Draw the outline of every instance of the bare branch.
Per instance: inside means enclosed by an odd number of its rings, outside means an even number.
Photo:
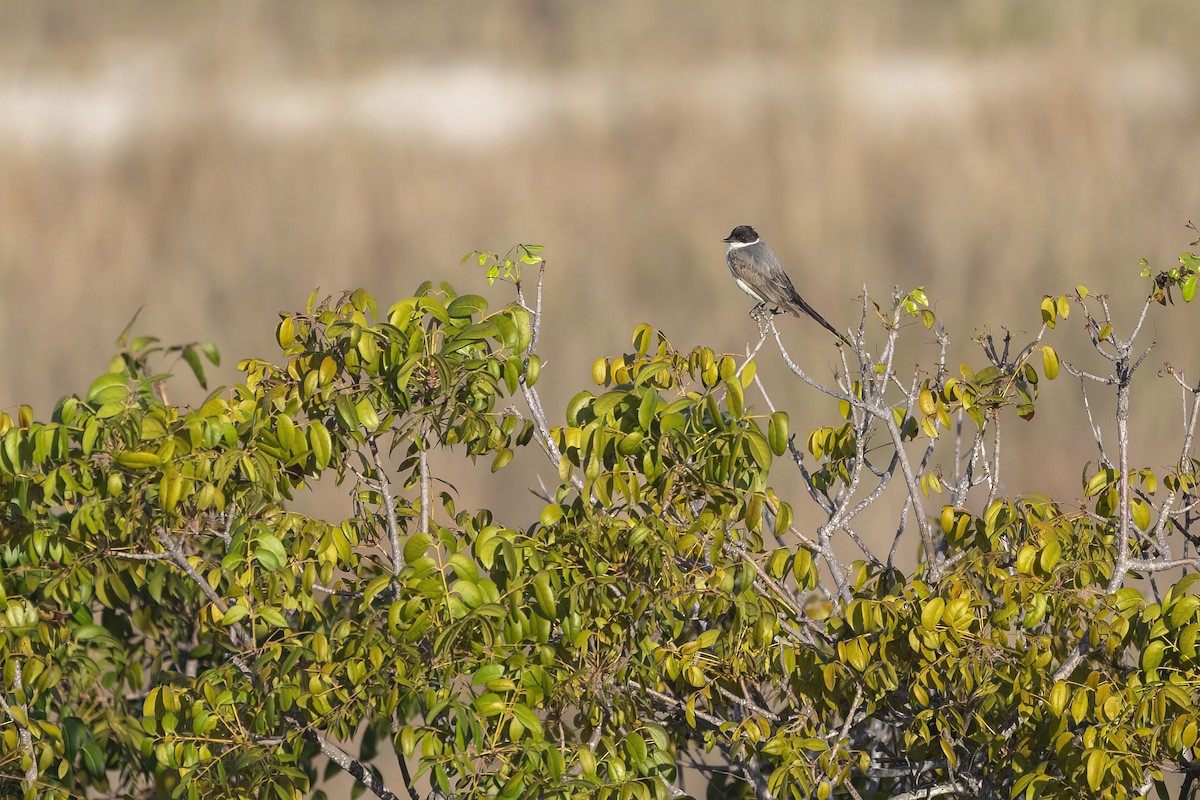
[[[1084,375],[1081,372],[1078,376],[1080,381],[1080,386],[1083,402],[1089,425],[1092,431],[1093,436],[1098,449],[1099,457],[1102,463],[1107,464],[1111,463],[1108,458],[1103,444],[1101,428],[1095,420],[1092,413],[1084,379]],[[1071,372],[1070,367],[1067,371]]]
[[[521,391],[533,417],[535,433],[539,442],[556,470],[560,467],[562,456],[550,433],[550,426],[537,390],[526,382],[525,373],[520,378]],[[526,301],[521,281],[516,282],[516,290],[519,303],[531,313],[531,340],[523,359],[524,366],[527,373],[530,358],[535,355],[541,327],[543,288],[545,261],[539,263],[539,268],[535,296],[535,304],[531,308]],[[570,482],[578,490],[582,490],[583,482],[577,475],[571,475]]]
[[[1194,441],[1197,420],[1200,415],[1200,385],[1191,390],[1181,382],[1185,389],[1192,392],[1193,396],[1190,413],[1185,412],[1185,434],[1180,451],[1179,464],[1186,464],[1191,457],[1191,453]],[[1169,492],[1159,509],[1159,516],[1154,532],[1155,538],[1159,541],[1165,543],[1164,526],[1171,517],[1171,510],[1179,496],[1179,490]]]
[[[660,703],[676,711],[686,711],[686,703],[667,694],[645,686],[633,679],[628,679],[624,682],[628,687],[644,693]],[[698,709],[693,709],[695,718],[705,722],[715,728],[719,728],[728,721]]]
[[[811,387],[831,397],[848,402],[854,405],[859,403],[858,399],[846,394],[834,391],[813,379],[796,364],[791,358],[783,344],[780,333],[773,319],[767,323],[773,334],[781,355],[789,369],[798,377]]]
[[[747,699],[734,694],[719,684],[714,684],[719,693],[728,700],[736,705],[778,724],[782,720],[778,715],[771,711],[762,707]]]
[[[390,482],[388,478],[374,438],[369,438],[368,444],[376,470],[376,480],[383,500],[386,524],[390,547],[393,579],[398,575],[402,567],[398,525],[395,509],[395,505],[390,488]],[[428,487],[427,475],[423,469],[421,477],[422,509],[422,526],[427,526],[427,519],[425,513],[427,507]],[[425,463],[424,436],[418,444],[423,467]],[[427,527],[422,527],[422,532],[426,532]]]
[[[910,499],[916,513],[918,527],[930,573],[931,581],[936,582],[940,577],[941,568],[937,560],[937,556],[929,521],[923,511],[922,494],[904,449],[902,435],[889,409],[872,409],[883,421],[887,428],[899,458],[899,465],[907,486]]]
[[[313,589],[323,593],[341,597],[363,597],[365,593],[358,591],[338,590],[313,582]]]
[[[1145,301],[1141,310],[1139,316],[1127,341],[1131,345],[1133,341],[1137,338],[1153,302],[1152,298],[1148,296]],[[1107,305],[1105,305],[1106,313],[1107,315]]]
[[[1132,571],[1154,573],[1180,568],[1200,569],[1200,558],[1181,558],[1169,560],[1152,560],[1132,559],[1128,561],[1128,569]]]
[[[968,787],[963,782],[955,782],[923,788],[890,796],[890,800],[927,800],[945,795],[956,794],[964,794],[968,793]]]
[[[998,410],[992,410],[987,417],[992,424],[993,434],[992,452],[988,471],[989,479],[989,491],[984,507],[990,507],[995,500],[999,490],[1000,456],[1001,439],[1000,424],[1000,415]]]
[[[166,553],[137,553],[121,551],[108,551],[106,555],[116,558],[138,561],[172,560],[170,554]]]

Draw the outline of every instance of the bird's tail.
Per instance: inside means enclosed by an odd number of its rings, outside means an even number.
[[[806,303],[803,298],[797,294],[793,294],[792,301],[793,305],[789,310],[797,316],[801,316],[801,312],[806,314],[839,339],[843,343],[849,346],[851,344],[847,337],[837,330],[814,309]]]

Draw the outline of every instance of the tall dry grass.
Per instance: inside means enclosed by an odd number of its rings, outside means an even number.
[[[368,287],[386,301],[432,276],[478,291],[479,277],[457,263],[463,252],[534,240],[548,245],[547,394],[556,408],[585,381],[593,356],[621,351],[634,324],[648,319],[684,348],[701,343],[739,351],[754,331],[725,272],[719,240],[734,224],[752,222],[770,238],[807,298],[840,326],[855,321],[861,286],[882,297],[894,286],[925,285],[957,339],[953,360],[977,358],[966,340],[976,331],[1035,328],[1039,297],[1081,282],[1113,293],[1126,316],[1136,308],[1138,257],[1165,264],[1189,241],[1183,224],[1200,209],[1200,185],[1191,177],[1200,156],[1200,72],[1186,32],[1199,13],[1187,2],[1151,6],[1020,3],[863,5],[671,3],[650,7],[628,1],[600,6],[446,4],[415,11],[390,4],[150,4],[0,3],[0,119],[0,268],[8,288],[0,328],[4,357],[0,404],[33,401],[43,412],[63,392],[79,391],[104,365],[112,339],[141,305],[139,328],[172,340],[214,338],[229,358],[270,353],[274,310],[298,306],[312,288]],[[1008,488],[1028,490],[1080,460],[1078,438],[1086,435],[1072,387],[1058,385],[1044,413],[1018,433],[1036,444],[1017,460]],[[466,107],[407,106],[387,81],[415,75],[433,102],[482,75],[498,82],[465,89]],[[1167,393],[1139,421],[1147,464],[1161,467],[1171,459],[1153,445],[1175,429]],[[800,354],[817,372],[832,364],[830,344],[811,325],[785,322]],[[1186,311],[1155,322],[1177,365],[1185,366],[1194,325]],[[288,98],[331,118],[296,128],[253,123]],[[763,369],[800,420],[809,403],[767,355]],[[343,118],[340,98],[365,86],[377,106]],[[38,109],[14,105],[13,96],[42,98]],[[411,125],[436,112],[433,128]]]

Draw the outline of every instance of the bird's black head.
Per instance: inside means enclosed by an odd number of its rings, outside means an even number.
[[[734,228],[728,237],[722,240],[723,242],[730,243],[747,244],[755,241],[760,238],[758,233],[749,225],[741,225]]]

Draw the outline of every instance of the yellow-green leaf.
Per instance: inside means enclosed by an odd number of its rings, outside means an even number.
[[[777,456],[781,456],[786,452],[789,438],[789,418],[787,412],[777,411],[771,415],[768,426],[768,441],[772,452]]]
[[[554,619],[556,615],[556,604],[549,572],[543,571],[534,576],[533,584],[537,610],[543,616],[548,619]]]
[[[1069,685],[1064,681],[1057,681],[1050,694],[1049,701],[1049,706],[1052,713],[1055,717],[1061,717],[1065,710],[1066,706],[1070,699],[1071,694]]]
[[[1045,296],[1041,304],[1041,315],[1043,323],[1051,327],[1055,327],[1055,320],[1057,308],[1053,300],[1050,296]]]
[[[1046,345],[1042,347],[1043,369],[1044,373],[1048,379],[1052,380],[1056,378],[1059,372],[1059,361],[1056,353],[1052,347]]]
[[[308,428],[307,436],[314,458],[317,469],[324,470],[329,466],[332,458],[332,440],[329,432],[320,421],[313,421]]]
[[[126,451],[120,453],[115,456],[115,460],[117,464],[128,469],[147,469],[159,467],[162,463],[162,459],[157,453],[141,451]]]

